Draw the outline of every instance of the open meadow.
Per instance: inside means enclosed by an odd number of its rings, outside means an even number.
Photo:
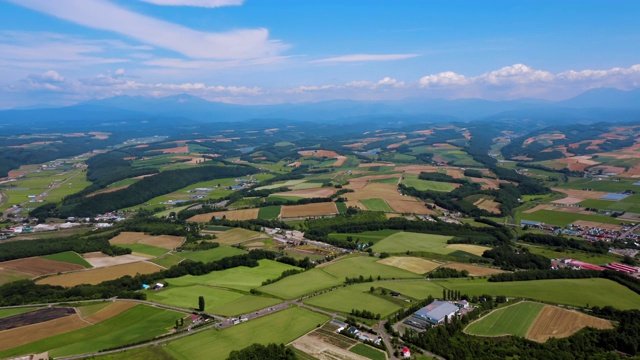
[[[453,237],[447,236],[431,234],[404,232],[398,232],[384,239],[377,243],[372,247],[375,252],[402,253],[407,251],[430,252],[440,254],[449,254],[455,251],[454,249],[447,248],[447,241]]]
[[[226,359],[231,351],[241,349],[255,343],[265,344],[270,343],[288,343],[303,335],[330,318],[325,315],[315,313],[300,307],[295,307],[253,320],[248,323],[236,325],[221,331],[206,331],[168,343],[164,350],[178,360]]]
[[[534,302],[524,301],[494,311],[482,318],[469,324],[465,330],[468,334],[484,336],[497,336],[512,335],[524,337],[544,306],[544,304]]]
[[[215,241],[222,245],[234,245],[242,243],[251,240],[261,238],[269,238],[266,234],[245,229],[241,228],[234,228],[234,229],[222,232],[216,235]]]
[[[424,274],[442,265],[443,264],[424,259],[415,257],[405,257],[393,256],[378,261],[378,263],[395,267],[412,272],[418,274]]]
[[[93,266],[87,262],[82,256],[75,252],[71,251],[68,251],[49,255],[41,256],[41,258],[57,261],[70,263],[79,265],[85,268],[90,268]]]
[[[233,247],[221,246],[216,248],[207,250],[197,251],[182,251],[176,254],[183,258],[195,261],[209,262],[219,260],[226,257],[244,254],[246,253],[246,251]]]
[[[400,306],[375,295],[369,294],[368,289],[364,291],[353,286],[349,286],[344,288],[339,289],[317,296],[312,297],[304,301],[304,303],[321,308],[344,313],[349,314],[353,309],[358,310],[367,310],[384,317],[400,309]],[[369,283],[369,286],[375,286],[375,283]]]

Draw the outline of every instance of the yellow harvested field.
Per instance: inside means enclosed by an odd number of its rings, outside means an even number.
[[[275,196],[292,196],[306,198],[324,198],[332,196],[338,190],[334,188],[328,188],[326,187],[324,188],[306,189],[289,191],[287,192],[283,192],[272,194]]]
[[[500,213],[499,207],[500,203],[496,202],[493,200],[487,198],[483,198],[476,201],[474,204],[476,206],[480,209],[483,210],[496,214]]]
[[[94,268],[107,267],[124,264],[145,261],[154,257],[147,255],[143,256],[139,255],[135,255],[131,254],[111,257],[112,256],[93,256],[87,257],[86,253],[84,257],[87,262],[91,264]],[[99,253],[103,255],[105,254]]]
[[[378,263],[391,266],[412,272],[418,274],[424,274],[436,268],[442,264],[420,258],[414,257],[405,257],[393,256],[378,261]]]
[[[346,206],[349,207],[354,207],[358,208],[362,210],[366,210],[366,208],[360,201],[356,200],[352,201],[349,201],[345,202]]]
[[[199,214],[192,217],[186,221],[201,222],[209,222],[213,217],[220,218],[225,217],[229,220],[249,220],[258,218],[259,208],[251,208],[253,209],[232,210],[215,212],[203,214]]]
[[[489,250],[492,248],[483,246],[468,244],[450,244],[445,247],[447,248],[462,251],[470,253],[481,257],[485,250]]]
[[[463,263],[449,263],[442,266],[444,267],[451,268],[460,271],[464,270],[468,271],[471,276],[487,276],[507,272],[503,270],[486,267]]]
[[[139,243],[164,248],[169,249],[173,249],[181,245],[184,240],[184,237],[165,235],[153,236],[140,232],[123,232],[108,241],[113,245],[124,244],[132,244]]]
[[[241,228],[234,228],[234,229],[222,232],[216,235],[218,237],[214,240],[222,245],[233,245],[245,242],[250,240],[268,237],[265,234]]]
[[[40,323],[24,326],[3,331],[0,331],[0,350],[4,350],[20,346],[56,335],[65,333],[79,329],[91,325],[90,323],[85,321],[76,313],[68,316]]]
[[[38,280],[37,283],[42,284],[56,285],[70,287],[81,284],[98,284],[104,281],[117,279],[126,275],[133,276],[137,274],[149,274],[165,269],[160,266],[149,262],[136,262],[108,267],[98,268],[52,276]]]
[[[592,199],[598,199],[603,196],[607,194],[606,192],[596,191],[590,191],[570,189],[552,188],[553,191],[555,191],[567,194],[568,198],[574,198],[583,200]],[[562,203],[563,198],[552,202],[556,203]]]
[[[338,167],[343,165],[347,158],[346,156],[337,156],[336,159],[337,159],[335,163],[332,165]]]
[[[367,183],[365,187],[360,189],[354,189],[354,193],[347,193],[343,195],[349,200],[358,200],[374,198],[381,198],[386,201],[391,200],[407,200],[405,197],[398,193],[396,185],[391,184],[377,183]],[[345,186],[345,188],[352,188],[350,184]]]
[[[91,315],[84,318],[84,320],[92,324],[96,324],[100,322],[111,318],[118,315],[123,312],[139,304],[132,301],[116,301],[104,308]]]
[[[315,203],[300,205],[282,206],[281,211],[281,217],[287,218],[314,216],[336,215],[339,213],[336,206],[334,202],[326,202],[322,203]]]
[[[557,338],[561,338],[570,336],[583,328],[588,327],[599,329],[613,329],[612,323],[608,320],[598,318],[574,311],[564,309],[554,306],[546,305],[538,315],[529,329],[525,337],[528,339],[539,342],[544,342],[552,337]]]
[[[414,199],[409,197],[404,198],[408,200],[404,200],[392,199],[394,200],[386,199],[387,204],[396,212],[399,213],[406,213],[422,215],[434,215],[437,213],[432,210],[427,208],[425,204],[420,201]]]

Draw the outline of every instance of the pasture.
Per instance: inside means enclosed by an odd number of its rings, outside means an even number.
[[[0,285],[6,283],[18,280],[24,279],[28,279],[33,277],[33,275],[28,273],[15,270],[1,268],[0,271]]]
[[[141,232],[121,232],[120,234],[110,239],[109,242],[112,245],[121,245],[142,244],[161,248],[169,250],[174,249],[181,245],[185,237],[166,235],[151,236]]]
[[[366,278],[370,276],[376,279],[379,275],[382,279],[399,278],[415,278],[419,276],[411,272],[394,267],[382,264],[377,262],[378,259],[374,257],[364,256],[355,256],[339,260],[319,269],[342,280],[346,277],[357,277],[361,275]]]
[[[458,280],[436,281],[437,284],[449,289],[459,290],[471,296],[485,294],[502,295],[537,300],[559,304],[563,304],[583,307],[587,306],[612,306],[619,309],[640,309],[640,295],[619,284],[609,280],[598,278],[590,279],[574,279],[540,280],[512,282],[488,282],[484,280]]]
[[[219,260],[226,257],[244,254],[247,252],[238,248],[223,246],[221,246],[216,248],[207,250],[199,251],[183,251],[179,253],[179,256],[183,258],[188,259],[195,261],[208,262]]]
[[[332,233],[328,235],[332,239],[346,240],[350,237],[354,240],[358,239],[362,243],[370,243],[374,244],[385,238],[398,232],[400,230],[385,229],[383,230],[373,231],[369,231],[358,233]]]
[[[268,206],[260,208],[258,216],[259,219],[275,219],[279,217],[281,209],[281,206]]]
[[[382,288],[389,290],[398,292],[404,296],[407,296],[417,300],[425,299],[430,295],[435,298],[441,297],[443,289],[441,286],[431,281],[422,279],[420,280],[392,281],[381,281],[373,283],[364,283],[353,285],[352,287],[361,291],[368,291],[371,286]]]
[[[183,316],[179,313],[169,310],[161,309],[144,305],[138,305],[120,314],[90,327],[87,323],[82,322],[83,328],[49,337],[4,351],[0,351],[0,357],[8,357],[31,353],[37,353],[49,350],[49,356],[58,357],[93,352],[105,348],[132,343],[151,338],[166,333],[173,325],[175,320]]]
[[[315,313],[300,307],[295,307],[253,320],[247,323],[239,324],[218,332],[205,331],[177,340],[168,343],[164,350],[178,360],[217,359],[226,359],[231,351],[241,349],[255,343],[265,344],[270,343],[288,343],[303,335],[329,319],[326,315]]]
[[[471,276],[487,276],[495,274],[503,273],[506,271],[502,270],[483,266],[474,265],[466,263],[447,263],[442,267],[451,268],[460,271],[464,270],[468,271]]]
[[[96,268],[47,277],[37,281],[38,284],[43,284],[56,285],[70,287],[81,284],[97,284],[104,281],[117,279],[126,275],[133,276],[137,274],[147,274],[157,272],[163,269],[159,266],[149,262],[136,262],[108,267]]]
[[[201,285],[179,286],[174,286],[169,282],[170,286],[165,289],[155,291],[151,290],[143,291],[147,295],[147,299],[151,301],[187,309],[198,309],[198,296],[203,296],[205,300],[205,311],[217,314],[216,308],[220,306],[225,305],[241,298],[246,295],[239,292],[225,290],[213,287]]]
[[[150,256],[155,257],[161,256],[167,253],[169,251],[167,249],[149,245],[138,243],[133,244],[119,245],[119,247],[132,249],[132,254],[137,255],[146,255]]]
[[[451,236],[447,236],[430,234],[405,232],[399,232],[387,237],[374,245],[372,246],[373,250],[377,252],[400,253],[408,251],[429,252],[440,254],[450,254],[456,250],[447,248],[447,240],[451,239]]]
[[[49,255],[41,256],[41,258],[57,261],[70,263],[79,265],[85,268],[89,268],[93,267],[85,259],[75,252],[71,251],[68,251]]]
[[[384,317],[400,309],[400,307],[394,303],[377,296],[368,293],[356,288],[350,286],[345,288],[341,288],[327,293],[304,300],[304,303],[317,307],[349,314],[352,309],[363,310],[367,310]],[[369,282],[369,286],[376,285]]]
[[[460,185],[458,184],[426,180],[422,180],[417,177],[420,175],[412,174],[404,174],[404,177],[402,181],[402,184],[409,187],[412,187],[420,191],[427,191],[427,190],[443,192],[449,192],[453,190]]]
[[[39,257],[31,257],[20,259],[0,262],[0,268],[26,273],[32,275],[33,277],[38,276],[76,270],[80,270],[84,269],[84,266],[72,263],[52,260]]]
[[[229,220],[245,220],[256,219],[258,218],[259,210],[258,208],[253,208],[249,209],[221,211],[202,214],[195,215],[187,220],[193,222],[208,222],[212,220],[212,218],[225,218]]]
[[[369,199],[363,199],[359,201],[369,210],[374,211],[390,212],[394,212],[394,211],[383,199],[377,198],[371,198]]]
[[[267,236],[262,233],[249,230],[241,228],[235,228],[216,235],[215,241],[223,245],[234,245],[254,239],[265,237]]]
[[[468,244],[450,244],[445,247],[448,249],[453,249],[453,250],[466,252],[477,256],[482,256],[482,255],[486,250],[490,250],[491,248],[490,247]]]
[[[339,278],[325,272],[320,268],[315,268],[299,274],[287,277],[275,283],[260,287],[258,290],[264,293],[276,296],[285,299],[292,299],[319,290],[342,284],[345,278]]]
[[[436,268],[442,264],[438,263],[424,259],[415,257],[403,257],[393,256],[378,261],[378,263],[391,266],[412,272],[418,274],[424,274]]]
[[[624,220],[607,216],[592,215],[550,210],[539,210],[532,213],[525,214],[521,213],[516,213],[516,220],[529,220],[543,222],[546,224],[556,225],[566,227],[567,225],[579,220],[591,221],[591,222],[611,224],[618,224],[625,221]]]
[[[512,335],[524,337],[538,315],[544,306],[540,303],[525,301],[496,310],[476,321],[469,324],[465,330],[468,334],[483,336],[495,336]]]

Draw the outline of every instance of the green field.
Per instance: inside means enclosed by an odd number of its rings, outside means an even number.
[[[199,285],[181,286],[174,286],[171,283],[167,288],[158,291],[148,290],[143,292],[147,295],[147,299],[151,301],[174,306],[187,309],[196,309],[198,306],[198,300],[199,296],[203,296],[205,300],[205,311],[212,313],[216,313],[216,308],[234,301],[241,298],[246,295],[239,292],[220,289],[208,286]]]
[[[400,307],[394,303],[377,296],[369,294],[367,289],[367,293],[350,286],[349,287],[338,289],[318,296],[312,297],[304,301],[304,303],[329,310],[342,312],[346,314],[350,313],[352,309],[363,310],[367,310],[384,317],[400,309]],[[376,285],[369,282],[369,286]]]
[[[268,206],[260,208],[258,216],[259,219],[273,219],[277,218],[280,214],[281,208],[281,206]]]
[[[613,262],[618,262],[622,261],[622,257],[612,253],[602,254],[589,253],[568,248],[561,252],[556,251],[551,248],[547,248],[540,246],[521,243],[529,248],[530,252],[535,254],[542,255],[550,259],[557,258],[570,258],[590,263],[596,265],[601,265]]]
[[[195,261],[209,262],[219,260],[226,257],[244,254],[248,252],[237,248],[225,246],[220,246],[220,247],[212,249],[200,251],[184,251],[178,253],[180,257],[188,259]]]
[[[170,251],[167,249],[158,247],[139,243],[135,243],[133,244],[128,244],[118,245],[118,247],[131,249],[133,253],[138,253],[152,256],[156,257],[161,256],[165,254]]]
[[[272,189],[276,189],[282,187],[290,187],[303,183],[307,181],[306,179],[300,179],[296,180],[290,180],[283,182],[273,184],[256,188],[256,190],[262,190],[267,189],[271,190]]]
[[[152,346],[147,346],[143,347],[116,353],[112,354],[95,357],[91,359],[106,360],[147,360],[151,359],[156,360],[174,360],[174,358],[168,354],[159,346],[154,345]]]
[[[220,306],[211,311],[217,314],[228,317],[237,316],[261,309],[276,305],[282,302],[282,300],[270,297],[247,295],[232,302]]]
[[[544,304],[532,302],[521,302],[514,305],[499,309],[480,319],[470,324],[465,330],[468,334],[482,336],[495,336],[512,335],[524,337],[537,316],[544,306]]]
[[[32,307],[26,307],[22,308],[12,308],[0,309],[0,319],[7,317],[24,313],[32,311],[39,309],[40,308]]]
[[[337,209],[338,210],[340,214],[342,214],[346,213],[347,209],[347,205],[343,202],[335,202]]]
[[[315,313],[300,307],[295,307],[256,319],[249,322],[233,326],[221,331],[206,331],[171,342],[165,347],[165,351],[179,360],[220,359],[226,359],[231,351],[241,349],[255,343],[267,344],[272,343],[288,343],[303,335],[329,319],[326,315]]]
[[[383,199],[377,198],[372,198],[370,199],[363,199],[359,201],[369,210],[374,211],[390,212],[394,212],[394,211]]]
[[[399,232],[391,235],[377,243],[372,247],[374,251],[378,252],[399,253],[408,251],[429,252],[440,254],[449,254],[454,252],[455,250],[446,248],[448,239],[451,239],[451,236],[405,232]]]
[[[419,275],[394,267],[381,264],[377,262],[379,259],[375,257],[363,256],[354,256],[334,263],[324,267],[321,270],[336,277],[344,280],[345,277],[357,277],[361,275],[367,278],[371,276],[376,279],[379,276],[384,279],[397,278],[414,278],[419,277]]]
[[[332,233],[328,235],[332,239],[347,240],[348,237],[350,237],[354,240],[360,240],[361,243],[372,243],[374,244],[387,237],[394,234],[399,232],[399,230],[384,229],[384,230],[373,231],[369,231],[358,233]]]
[[[293,269],[296,267],[270,260],[259,260],[259,266],[252,268],[242,266],[221,271],[214,271],[208,274],[199,276],[188,275],[176,278],[166,280],[173,286],[205,285],[222,287],[244,291],[248,291],[261,285],[263,281],[279,277],[284,270]]]
[[[556,225],[565,227],[570,224],[578,220],[582,220],[603,223],[614,224],[618,224],[625,221],[624,220],[607,216],[589,215],[565,212],[548,210],[539,210],[535,212],[526,214],[522,213],[516,213],[516,220],[529,220],[543,222],[546,224]]]
[[[618,201],[603,200],[595,199],[591,199],[580,202],[579,205],[583,207],[595,208],[599,210],[606,210],[623,211],[636,213],[640,213],[640,194],[636,194],[628,197],[622,200]]]
[[[562,184],[558,187],[567,188],[581,190],[587,188],[589,188],[595,191],[612,192],[622,192],[629,189],[634,190],[635,186],[631,184],[637,180],[627,180],[613,181],[612,179],[600,180],[595,180],[588,178],[570,178],[570,182]]]
[[[269,204],[272,203],[283,202],[296,201],[302,199],[302,197],[295,196],[275,195],[271,195],[266,198],[265,199],[265,203]],[[276,206],[271,206],[274,207]]]
[[[40,340],[26,345],[11,349],[0,351],[0,357],[4,358],[18,355],[48,351],[50,356],[57,357],[94,352],[103,349],[142,341],[166,333],[183,314],[173,311],[142,305],[138,305],[117,316],[97,324],[74,331]]]
[[[49,255],[41,256],[41,258],[58,261],[71,263],[80,265],[86,268],[92,268],[92,266],[78,254],[72,251],[68,251]]]
[[[166,268],[170,268],[172,266],[177,264],[184,259],[181,257],[172,253],[171,254],[167,254],[162,256],[155,259],[150,260],[150,263],[151,262]]]
[[[432,181],[428,180],[422,180],[418,178],[418,175],[414,174],[404,174],[404,177],[402,181],[402,184],[409,187],[412,187],[420,191],[426,191],[428,190],[444,192],[449,192],[455,189],[457,185],[452,183]]]
[[[438,284],[448,289],[458,290],[471,296],[484,294],[501,295],[525,298],[560,304],[579,306],[605,306],[609,305],[619,309],[640,309],[640,295],[619,284],[609,280],[597,278],[589,279],[572,279],[542,280],[511,282],[488,282],[484,280],[463,280],[437,281]]]
[[[351,286],[355,289],[362,291],[368,291],[371,286],[383,288],[389,290],[398,292],[403,295],[418,300],[426,299],[430,295],[435,298],[438,298],[442,296],[442,286],[431,281],[421,280],[409,280],[405,281],[381,281],[379,282],[358,284]]]
[[[373,360],[386,360],[386,355],[381,351],[369,346],[362,344],[357,344],[352,347],[349,351],[362,356],[366,357]]]

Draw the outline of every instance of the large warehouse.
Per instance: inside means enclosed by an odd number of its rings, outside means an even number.
[[[456,315],[459,311],[459,307],[452,303],[445,301],[435,301],[417,311],[404,323],[418,327],[425,328],[429,325],[436,325],[444,323],[445,317],[450,318]]]

